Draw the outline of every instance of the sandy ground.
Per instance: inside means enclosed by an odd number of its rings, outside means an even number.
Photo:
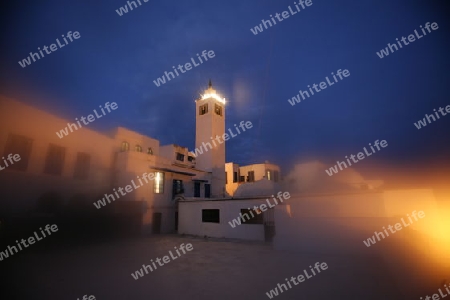
[[[41,249],[34,251],[25,250],[0,263],[0,267],[7,277],[2,280],[2,292],[10,294],[0,299],[44,299],[49,300],[76,299],[86,295],[93,295],[98,299],[131,299],[135,300],[162,299],[206,299],[224,300],[235,299],[269,299],[266,293],[287,277],[297,276],[316,262],[327,262],[328,269],[279,295],[277,299],[403,299],[401,291],[396,290],[385,264],[377,258],[360,258],[353,256],[327,256],[274,250],[270,244],[166,235],[153,237],[101,242],[85,246],[73,246],[49,250]],[[169,250],[183,243],[191,243],[195,249],[137,280],[131,278],[131,273],[150,263],[150,259],[167,255]]]

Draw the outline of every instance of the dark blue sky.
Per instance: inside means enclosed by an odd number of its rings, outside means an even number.
[[[376,139],[387,139],[389,146],[371,158],[367,166],[376,162],[393,165],[424,165],[437,158],[450,158],[450,116],[444,117],[419,131],[412,124],[439,107],[449,105],[448,86],[450,80],[448,9],[439,1],[390,0],[370,1],[313,1],[313,5],[255,36],[249,30],[271,15],[286,10],[294,1],[283,0],[233,1],[150,1],[120,17],[115,10],[127,3],[122,0],[104,1],[21,1],[3,6],[0,21],[2,26],[0,66],[0,92],[47,110],[70,120],[88,114],[100,104],[115,101],[120,107],[107,117],[88,126],[92,129],[105,130],[120,125],[161,140],[162,144],[174,143],[194,148],[195,134],[195,99],[207,86],[208,79],[228,99],[226,129],[243,120],[251,120],[255,128],[227,142],[227,160],[243,164],[269,160],[280,164],[286,172],[296,163],[318,158],[330,165],[350,154],[355,154]],[[286,101],[308,85],[319,83],[338,69],[349,69],[351,76],[295,106]],[[214,50],[215,57],[160,87],[154,86],[153,81],[174,65],[184,64],[203,50]],[[49,45],[67,31],[80,31],[81,38],[22,69],[17,62],[44,45]],[[375,53],[396,39],[411,34],[427,22],[437,22],[440,28],[381,60]],[[364,168],[362,161],[356,168]]]

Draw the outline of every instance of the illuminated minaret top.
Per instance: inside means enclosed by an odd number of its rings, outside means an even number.
[[[213,98],[218,101],[223,105],[224,105],[226,101],[224,97],[223,99],[219,94],[217,94],[216,90],[212,88],[212,85],[211,80],[209,80],[208,89],[206,89],[204,93],[201,97],[201,98],[197,100],[204,100],[209,98]]]

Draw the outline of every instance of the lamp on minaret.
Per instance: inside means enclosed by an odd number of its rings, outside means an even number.
[[[196,102],[196,140],[195,145],[197,149],[201,149],[203,153],[196,156],[196,167],[201,170],[212,172],[211,192],[213,197],[222,195],[225,184],[225,141],[222,140],[225,133],[225,98],[222,98],[212,86],[211,80],[209,80],[208,87]],[[215,137],[220,136],[220,143]]]

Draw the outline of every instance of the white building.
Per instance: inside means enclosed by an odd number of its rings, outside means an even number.
[[[0,203],[0,218],[4,215],[14,215],[32,212],[58,213],[62,210],[70,211],[80,207],[100,213],[106,212],[125,215],[129,218],[138,218],[144,232],[175,232],[177,217],[177,196],[182,195],[189,197],[208,197],[212,178],[210,173],[196,168],[194,158],[185,148],[174,145],[161,146],[158,140],[121,127],[116,128],[107,134],[102,134],[85,127],[74,129],[61,139],[55,134],[68,125],[68,121],[20,102],[2,97],[0,101],[0,150],[5,158],[11,153],[20,155],[21,161],[0,171],[0,185],[2,189],[2,195]],[[147,184],[140,185],[137,179],[145,173],[155,173],[155,179]],[[133,180],[137,187],[125,195],[116,196],[114,191],[132,184]],[[92,204],[103,199],[107,202],[98,209]]]
[[[213,139],[225,135],[225,100],[212,88],[211,81],[208,87],[195,103],[196,129],[195,143],[196,149],[193,153],[186,147],[173,144],[161,146],[158,140],[122,127],[117,128],[106,134],[96,132],[86,127],[77,126],[76,121],[65,120],[41,110],[11,99],[0,97],[0,150],[5,158],[11,153],[20,155],[21,162],[0,171],[0,184],[2,188],[2,201],[0,201],[0,213],[9,214],[44,210],[49,213],[55,213],[71,205],[81,206],[89,209],[129,215],[141,219],[140,223],[144,232],[165,233],[176,231],[178,219],[178,200],[183,199],[223,199],[227,197],[225,167],[225,142],[219,143]],[[125,195],[114,194],[121,188],[125,188],[141,179],[144,173],[155,173],[154,180],[136,187]],[[249,173],[254,172],[253,182],[263,178],[267,168],[263,165],[255,165]],[[69,134],[59,137],[56,133],[65,129]],[[104,201],[105,205],[101,207],[99,201]]]
[[[233,196],[240,186],[246,183],[253,183],[264,179],[277,183],[281,182],[280,167],[267,161],[265,163],[242,166],[232,162],[225,164],[226,180],[226,190],[229,195]],[[251,187],[245,187],[245,189],[251,189]]]

